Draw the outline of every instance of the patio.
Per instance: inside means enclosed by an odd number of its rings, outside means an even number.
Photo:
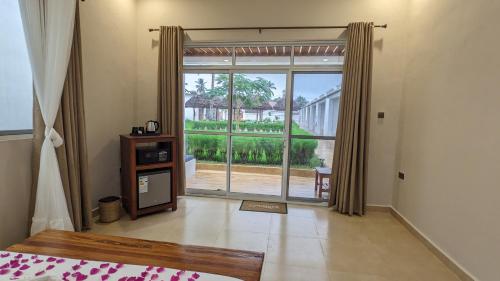
[[[232,172],[231,183],[231,191],[241,193],[267,195],[274,195],[279,196],[281,192],[281,182],[282,176],[277,174],[251,173],[241,172]],[[214,170],[197,170],[194,176],[186,180],[186,185],[188,189],[211,190],[226,190],[226,172]],[[314,176],[310,177],[290,176],[290,196],[302,198],[318,198],[318,193],[314,191]],[[328,200],[329,193],[324,192],[322,198]]]

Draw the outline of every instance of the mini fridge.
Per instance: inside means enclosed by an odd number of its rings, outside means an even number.
[[[172,202],[171,201],[171,186],[172,188],[171,179],[171,169],[164,169],[166,170],[161,170],[142,172],[138,172],[137,175],[138,208],[140,209],[158,205]]]

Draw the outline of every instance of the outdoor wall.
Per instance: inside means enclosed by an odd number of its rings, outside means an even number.
[[[31,136],[0,136],[0,220],[1,224],[0,231],[0,250],[8,246],[23,241],[27,236],[28,230],[29,204],[31,185],[32,141]]]
[[[136,5],[134,0],[109,0],[103,1],[90,0],[80,3],[82,43],[84,91],[87,133],[88,156],[92,191],[92,205],[96,208],[98,199],[110,195],[120,195],[120,148],[119,135],[129,133],[133,123],[134,109],[134,98],[136,90],[136,66],[135,59],[136,53],[135,20]]]
[[[148,33],[148,28],[163,25],[179,25],[185,27],[271,26],[314,25],[341,25],[356,21],[373,21],[378,24],[389,24],[389,29],[375,29],[375,40],[373,82],[372,113],[368,186],[368,202],[372,204],[390,205],[392,201],[392,193],[396,171],[395,159],[398,134],[400,96],[402,85],[402,80],[407,1],[375,0],[328,0],[304,1],[300,0],[248,1],[221,0],[215,1],[190,0],[137,0],[137,91],[136,102],[137,108],[136,123],[142,123],[150,119],[156,119],[158,33]],[[289,40],[312,39],[337,39],[343,30],[309,31],[265,31],[260,35],[256,32],[190,32],[189,36],[194,40]],[[386,118],[380,121],[375,118],[377,111],[384,111]]]
[[[395,190],[394,205],[396,209],[451,257],[479,280],[486,281],[499,280],[500,270],[498,263],[500,259],[500,187],[500,152],[499,148],[500,132],[500,113],[499,76],[500,56],[498,52],[500,45],[498,14],[500,2],[483,0],[479,1],[451,0],[436,1],[424,0],[413,0],[410,7],[409,30],[408,35],[409,49],[401,113],[401,142],[399,150],[399,166],[406,174],[405,180],[399,182]]]

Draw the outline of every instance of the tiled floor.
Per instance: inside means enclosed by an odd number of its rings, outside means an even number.
[[[189,197],[179,198],[179,209],[175,212],[166,212],[143,217],[133,222],[125,215],[120,221],[109,224],[94,224],[93,232],[180,243],[259,251],[266,252],[262,280],[266,281],[295,280],[312,281],[332,280],[339,281],[405,281],[437,281],[458,280],[452,272],[441,262],[418,240],[387,212],[369,212],[365,217],[349,217],[335,213],[323,207],[315,207],[289,204],[289,213],[286,215],[238,211],[241,201],[233,200]]]

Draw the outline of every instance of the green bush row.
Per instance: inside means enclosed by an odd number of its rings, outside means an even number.
[[[247,137],[239,137],[233,137],[232,163],[241,164],[276,165],[281,165],[283,161],[283,140],[279,138]],[[226,136],[218,135],[210,135],[188,134],[186,137],[186,148],[187,154],[193,155],[197,160],[217,162],[227,162],[227,140]],[[300,139],[293,139],[291,147],[291,165],[297,165],[309,167],[318,166],[320,161],[314,152],[318,145],[318,140]]]
[[[259,122],[253,121],[233,121],[233,127],[239,131],[260,132],[282,132],[284,128],[284,122],[268,121]],[[227,121],[196,121],[186,120],[186,130],[202,130],[221,131],[225,131],[227,128]]]

